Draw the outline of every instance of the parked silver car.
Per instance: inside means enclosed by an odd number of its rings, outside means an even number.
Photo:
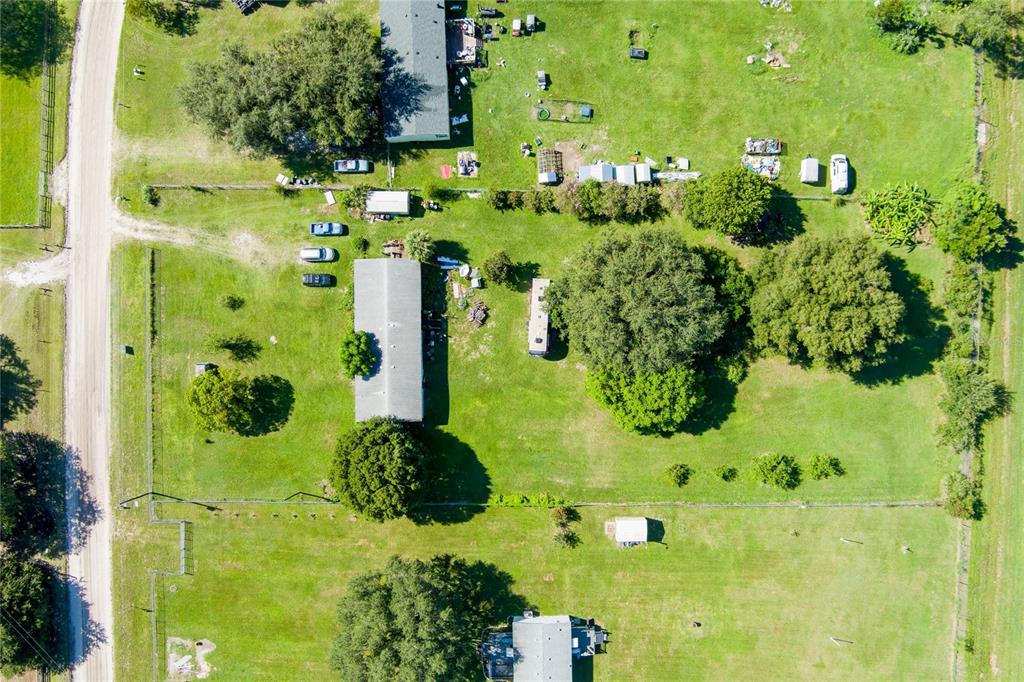
[[[333,249],[328,247],[304,247],[300,249],[299,257],[302,261],[309,262],[328,262],[336,260],[338,256],[337,252]]]

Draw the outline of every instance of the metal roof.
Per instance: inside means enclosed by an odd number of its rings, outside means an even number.
[[[625,542],[646,542],[648,539],[648,526],[646,517],[620,517],[615,519],[615,540],[620,543]]]
[[[382,190],[369,191],[367,195],[365,208],[368,213],[387,213],[403,215],[409,215],[410,197],[410,193],[406,191]]]
[[[444,140],[450,139],[447,59],[446,52],[445,9],[439,0],[381,0],[379,10],[381,25],[381,44],[385,65],[389,67],[382,84],[382,95],[385,137],[389,142]]]
[[[514,678],[516,682],[572,682],[573,663],[572,648],[572,627],[569,615],[560,616],[539,616],[518,620],[513,623],[513,645],[517,655],[514,665]]]
[[[550,279],[534,278],[531,283],[531,292],[530,315],[528,326],[528,350],[531,355],[544,355],[548,351],[549,341],[549,317],[543,297],[545,290],[550,284]]]
[[[358,423],[377,416],[388,416],[405,421],[422,421],[424,413],[421,307],[421,266],[414,260],[377,258],[354,260],[354,328],[373,334],[380,353],[379,367],[371,377],[355,379],[355,418]]]

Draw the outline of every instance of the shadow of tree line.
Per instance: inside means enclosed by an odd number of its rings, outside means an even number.
[[[40,0],[18,0],[0,2],[0,74],[27,81],[40,74],[43,62],[54,64],[62,61],[72,41],[73,28],[59,3]]]
[[[2,432],[0,436],[0,480],[4,481],[0,495],[0,540],[3,544],[0,575],[4,610],[0,628],[2,647],[0,662],[6,669],[21,671],[36,669],[52,672],[66,671],[87,657],[94,647],[106,640],[107,635],[89,615],[90,607],[82,585],[73,577],[60,573],[51,562],[36,558],[39,554],[51,560],[79,550],[102,513],[90,489],[90,477],[81,464],[78,452],[45,435],[27,432]]]

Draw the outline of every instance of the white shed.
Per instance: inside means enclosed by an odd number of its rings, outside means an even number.
[[[616,166],[615,171],[615,178],[618,183],[622,185],[636,185],[636,179],[635,166],[631,164],[622,165]]]
[[[548,185],[557,184],[558,180],[558,176],[556,172],[552,171],[544,172],[538,173],[538,183],[544,185]]]
[[[367,213],[380,214],[409,215],[410,195],[408,191],[386,191],[377,190],[368,192],[365,209]]]
[[[615,519],[615,541],[621,545],[628,546],[639,544],[646,543],[648,539],[648,525],[646,517],[620,517]]]
[[[817,158],[809,157],[802,160],[801,164],[800,177],[801,182],[808,184],[817,184],[819,181],[819,162]]]
[[[650,163],[641,163],[635,165],[635,172],[636,182],[642,184],[652,182],[652,171]]]

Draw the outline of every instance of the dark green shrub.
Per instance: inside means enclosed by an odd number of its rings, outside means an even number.
[[[959,471],[955,471],[945,478],[943,484],[943,508],[954,518],[976,520],[982,518],[984,507],[980,495],[981,491],[980,485]]]
[[[686,485],[692,474],[691,468],[686,463],[677,463],[666,469],[665,476],[670,483],[678,487],[682,487]]]
[[[793,457],[776,453],[766,453],[753,458],[751,465],[751,472],[755,480],[763,485],[788,490],[798,487],[801,477],[800,469]]]
[[[823,455],[815,455],[811,457],[808,467],[808,473],[811,478],[815,480],[821,480],[833,477],[838,477],[846,474],[839,459],[835,457]]]

